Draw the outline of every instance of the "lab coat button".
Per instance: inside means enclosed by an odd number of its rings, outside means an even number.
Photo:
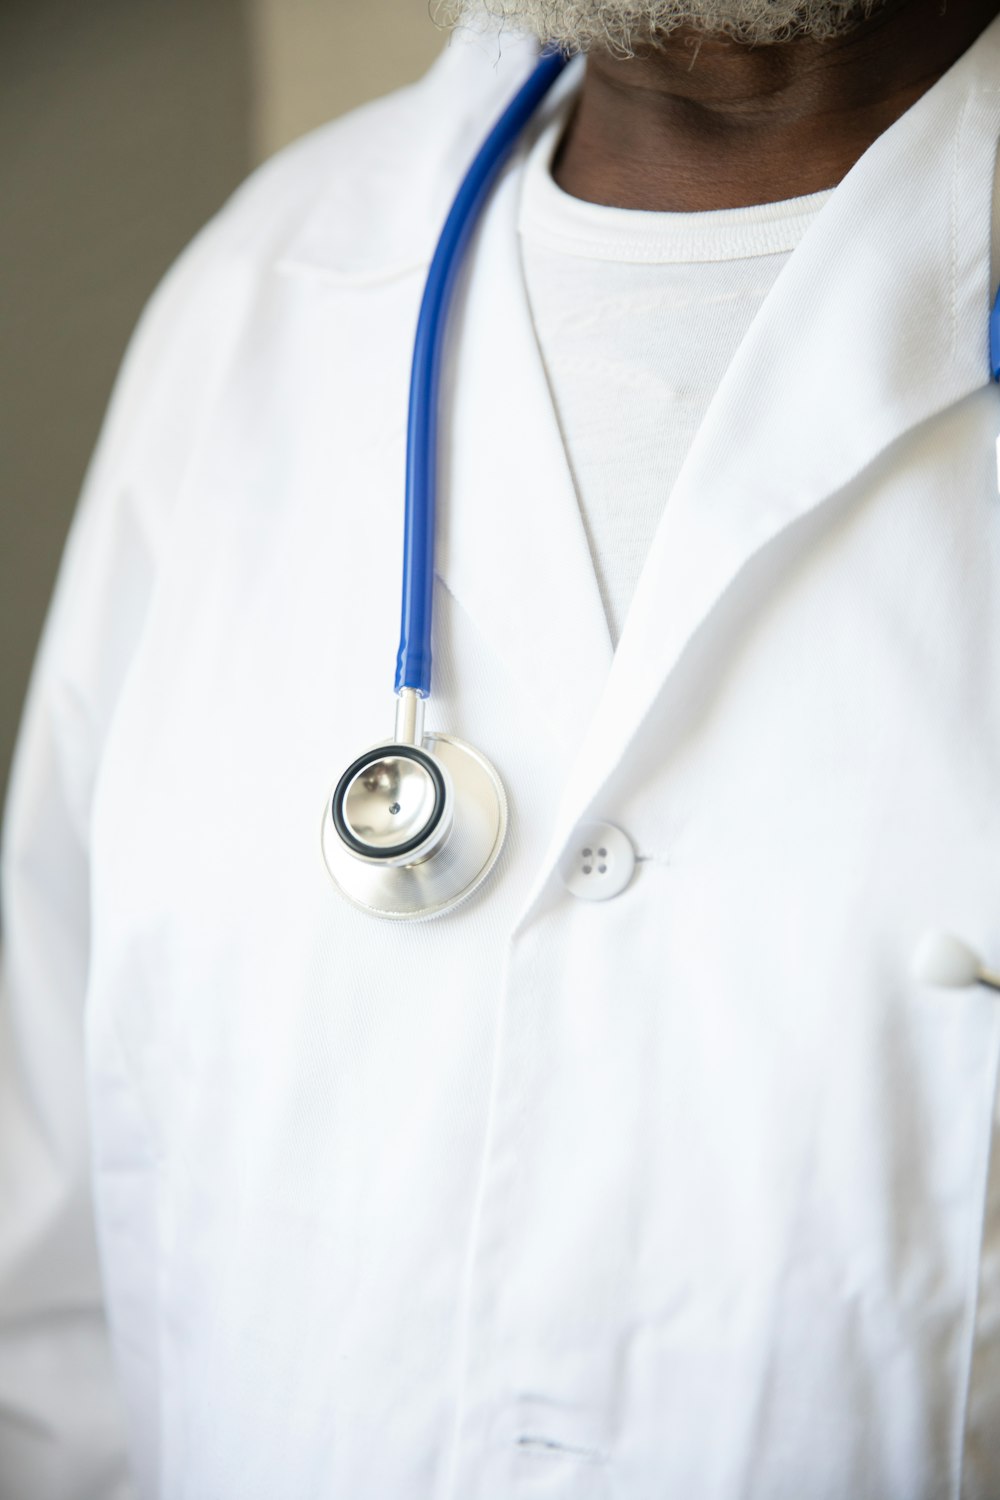
[[[586,900],[607,900],[619,894],[629,884],[635,867],[635,854],[628,836],[615,825],[601,822],[587,822],[579,824],[560,861],[560,874],[567,889],[571,894]]]

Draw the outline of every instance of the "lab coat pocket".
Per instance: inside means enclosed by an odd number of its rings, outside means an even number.
[[[524,1395],[508,1415],[510,1422],[507,1435],[510,1443],[510,1490],[521,1500],[595,1500],[616,1500],[608,1448],[596,1438],[592,1427],[578,1407],[539,1396]]]

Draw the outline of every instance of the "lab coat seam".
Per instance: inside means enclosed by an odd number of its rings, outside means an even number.
[[[403,260],[380,265],[352,268],[312,263],[290,257],[280,257],[274,263],[273,268],[275,275],[288,277],[303,276],[317,281],[364,291],[380,287],[427,269],[431,254],[422,251],[419,255]]]
[[[801,236],[812,223],[813,215],[803,215],[783,221],[771,233],[763,226],[755,236],[748,236],[738,255],[727,254],[722,249],[694,239],[669,251],[657,250],[640,239],[607,245],[599,239],[589,239],[582,235],[563,234],[553,230],[532,230],[530,234],[521,231],[522,238],[545,249],[553,250],[575,258],[642,265],[716,264],[754,257],[786,254],[795,248]],[[784,235],[777,232],[779,227],[786,229]]]
[[[982,1273],[983,1245],[988,1219],[988,1199],[990,1183],[990,1170],[994,1145],[997,1091],[1000,1086],[1000,1011],[995,1011],[993,1020],[992,1061],[989,1071],[990,1077],[988,1121],[976,1176],[980,1184],[980,1205],[976,1221],[976,1232],[972,1235],[965,1281],[967,1292],[966,1330],[963,1340],[962,1378],[964,1387],[960,1398],[958,1437],[956,1448],[955,1500],[962,1500],[963,1495],[972,1381],[976,1358],[976,1342]]]

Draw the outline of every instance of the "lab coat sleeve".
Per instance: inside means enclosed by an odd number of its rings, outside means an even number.
[[[4,1500],[115,1500],[131,1493],[102,1295],[91,1195],[84,1054],[89,943],[89,823],[102,750],[144,621],[183,475],[235,341],[249,278],[227,249],[232,216],[222,216],[183,256],[154,297],[131,343],[69,536],[32,677],[10,780],[2,843],[3,946],[0,997],[0,1497]]]

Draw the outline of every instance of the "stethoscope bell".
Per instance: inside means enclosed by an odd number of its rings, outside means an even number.
[[[395,739],[371,747],[346,768],[327,801],[322,824],[322,848],[329,875],[345,897],[371,914],[397,920],[429,918],[444,913],[469,896],[486,879],[500,852],[507,829],[507,802],[500,778],[486,758],[466,743],[448,735],[423,735],[423,700],[408,688],[399,695]]]

